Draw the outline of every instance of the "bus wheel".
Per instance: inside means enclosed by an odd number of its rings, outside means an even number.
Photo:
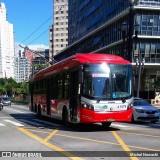
[[[40,105],[37,109],[37,114],[38,118],[41,118],[41,110]]]
[[[133,113],[132,116],[131,122],[134,123],[135,122]]]
[[[63,114],[62,117],[63,115],[62,119],[63,117],[62,121],[63,119],[63,123],[65,126],[69,126],[69,121],[68,112],[66,108],[64,108],[63,110]]]
[[[112,122],[102,122],[102,126],[106,128],[108,128],[110,126]]]

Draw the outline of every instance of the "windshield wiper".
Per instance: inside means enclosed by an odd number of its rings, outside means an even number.
[[[104,96],[102,96],[97,99],[97,103],[99,103],[104,97],[106,99],[110,97]]]

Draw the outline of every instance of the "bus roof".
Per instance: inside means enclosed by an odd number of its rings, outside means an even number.
[[[36,74],[35,73],[34,80],[36,80],[41,79],[47,76],[51,75],[55,73],[61,72],[67,70],[67,69],[75,67],[81,64],[88,63],[102,63],[104,62],[110,64],[132,64],[127,60],[126,60],[119,56],[109,54],[93,53],[80,53],[69,57],[61,61],[56,63],[51,66],[40,71]]]

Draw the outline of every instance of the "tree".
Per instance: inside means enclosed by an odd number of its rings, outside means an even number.
[[[0,95],[3,95],[5,93],[5,89],[4,86],[0,86]]]
[[[156,91],[160,91],[160,74],[157,74],[156,78],[154,82],[154,86]]]
[[[5,83],[5,79],[1,78],[0,79],[0,86],[3,86]]]
[[[28,83],[24,82],[22,83],[21,84],[22,94],[29,94],[29,88]]]
[[[4,86],[7,96],[11,97],[12,95],[12,84],[7,82],[6,82]]]
[[[27,95],[29,94],[29,90],[28,83],[26,82],[21,83],[17,83],[13,78],[3,79],[5,78],[0,78],[0,94],[3,95],[5,94],[6,95],[10,97],[14,97],[15,94],[20,95],[20,94]]]

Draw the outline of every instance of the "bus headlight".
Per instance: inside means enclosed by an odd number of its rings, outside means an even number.
[[[83,107],[90,110],[94,110],[94,106],[89,104],[85,104],[87,103],[83,104]]]

